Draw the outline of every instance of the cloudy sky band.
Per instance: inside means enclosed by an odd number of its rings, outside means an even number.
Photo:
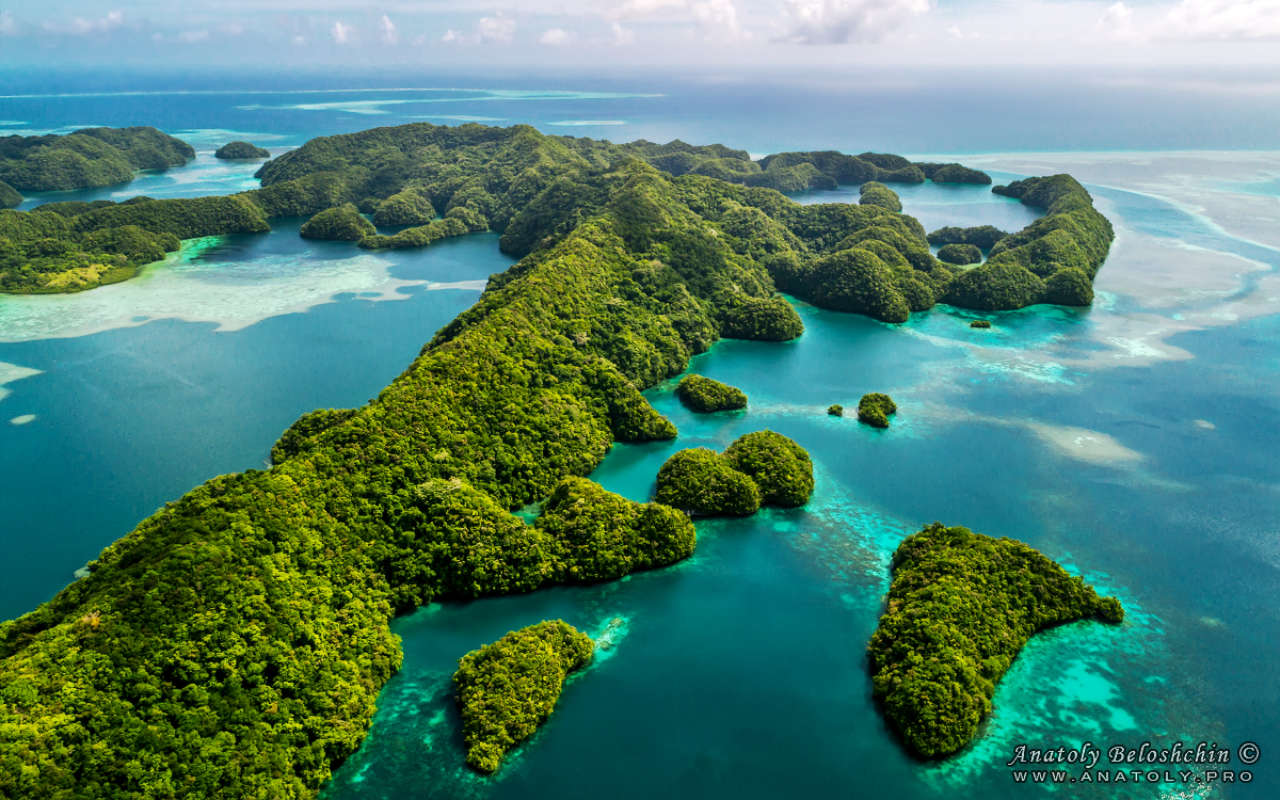
[[[91,61],[125,45],[173,54],[173,45],[185,45],[192,63],[216,62],[219,56],[243,58],[225,46],[233,39],[285,46],[302,61],[340,61],[361,50],[370,58],[401,63],[500,60],[574,63],[596,59],[606,50],[625,62],[733,63],[757,58],[762,47],[784,62],[871,61],[878,63],[942,63],[963,56],[973,63],[1077,63],[1081,61],[1159,64],[1275,64],[1274,49],[1280,41],[1280,0],[1119,0],[999,0],[990,3],[955,0],[615,0],[605,3],[582,0],[534,0],[520,3],[478,2],[363,3],[341,0],[223,0],[214,12],[156,0],[138,0],[111,8],[93,0],[49,0],[39,3],[0,3],[0,64],[17,64],[37,53],[78,42],[70,57]]]

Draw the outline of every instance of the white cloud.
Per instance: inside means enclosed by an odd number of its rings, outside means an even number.
[[[615,21],[611,25],[611,43],[615,46],[627,46],[633,44],[635,40],[634,32]]]
[[[787,31],[780,39],[787,42],[806,44],[843,44],[853,42],[877,42],[915,17],[925,14],[932,6],[931,0],[786,0]]]
[[[382,15],[379,23],[380,35],[383,42],[389,45],[394,45],[398,43],[399,39],[399,34],[396,25],[386,14]]]
[[[41,26],[48,32],[78,35],[86,35],[106,32],[122,26],[124,22],[124,13],[116,9],[107,13],[104,17],[93,19],[81,17],[74,17],[65,24],[54,22],[46,22]]]
[[[17,28],[17,23],[9,11],[0,12],[0,36],[16,34]]]
[[[479,19],[472,33],[466,33],[453,29],[448,29],[442,37],[441,41],[446,43],[463,44],[509,44],[514,40],[517,24],[514,19],[506,16],[500,11],[491,16],[483,17]]]
[[[292,43],[296,46],[301,46],[306,45],[307,41],[306,37],[300,34],[292,36]]]
[[[501,11],[494,16],[481,18],[477,24],[477,34],[481,42],[488,42],[508,44],[513,40],[517,25],[514,19],[504,16]]]
[[[612,12],[612,16],[621,19],[633,19],[650,17],[667,10],[685,10],[688,6],[688,0],[628,0]]]
[[[542,33],[538,40],[540,44],[551,46],[562,46],[571,42],[573,38],[572,34],[561,28],[550,28]]]
[[[1240,2],[1225,0],[1181,0],[1170,6],[1144,8],[1136,10],[1121,1],[1108,6],[1096,25],[1107,37],[1115,41],[1129,43],[1144,43],[1160,41],[1252,41],[1280,39],[1280,0],[1247,0]]]
[[[628,0],[607,14],[616,20],[650,21],[664,23],[691,21],[696,24],[699,32],[705,39],[731,40],[751,38],[741,25],[735,0]],[[615,32],[615,44],[618,37]]]
[[[1134,24],[1133,17],[1133,10],[1123,2],[1115,2],[1105,10],[1102,16],[1097,22],[1097,26],[1105,36],[1118,42],[1135,43],[1146,39],[1146,33],[1141,27]]]
[[[1123,2],[1117,2],[1107,8],[1100,20],[1100,24],[1106,27],[1129,27],[1132,23],[1133,11]]]
[[[1164,27],[1157,34],[1164,38],[1223,40],[1254,40],[1280,38],[1280,0],[1181,0],[1166,14]]]
[[[353,28],[339,20],[334,23],[331,29],[331,37],[334,42],[340,45],[346,44],[350,39]]]
[[[181,42],[191,44],[205,41],[210,38],[210,34],[208,30],[193,30],[179,33],[177,37]]]
[[[737,10],[732,0],[705,0],[693,4],[691,8],[692,14],[703,34],[709,38],[735,40],[747,37],[739,24]]]

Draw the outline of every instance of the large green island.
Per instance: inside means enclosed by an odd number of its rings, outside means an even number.
[[[437,211],[433,220],[389,235],[368,234],[350,247],[413,247],[476,230],[499,231],[503,251],[521,260],[491,281],[477,303],[438,332],[404,372],[363,408],[307,414],[279,440],[270,468],[217,477],[160,509],[90,563],[89,573],[28,614],[0,625],[0,796],[31,797],[312,797],[367,733],[379,690],[401,664],[401,649],[390,620],[427,602],[517,593],[554,585],[606,581],[685,559],[695,548],[694,527],[684,513],[661,503],[636,504],[585,479],[615,443],[672,439],[677,431],[639,392],[685,370],[691,357],[727,336],[777,341],[801,332],[778,289],[891,321],[960,293],[982,309],[1038,302],[1081,276],[1087,286],[1110,241],[1110,227],[1067,175],[1013,186],[1007,191],[1049,212],[1039,222],[1001,242],[984,265],[957,276],[931,256],[922,226],[913,218],[877,205],[797,204],[773,188],[924,181],[921,168],[895,156],[824,153],[781,154],[757,161],[723,146],[605,142],[543,135],[530,127],[413,125],[317,139],[263,165],[261,189],[228,197],[47,204],[32,212],[0,211],[0,290],[38,292],[91,288],[197,236],[266,231],[272,218],[308,217],[349,203],[366,215],[407,190],[394,207]],[[720,456],[766,502],[795,506],[813,489],[807,454],[776,436],[755,436]],[[538,501],[543,507],[534,525],[509,512]],[[1070,266],[1054,269],[1058,252],[1071,256]]]

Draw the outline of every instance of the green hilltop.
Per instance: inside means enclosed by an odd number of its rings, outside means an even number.
[[[189,144],[150,127],[111,128],[99,127],[81,129],[65,135],[17,136],[0,136],[0,180],[19,191],[60,191],[103,187],[130,182],[137,170],[160,170],[183,165],[196,156]]]

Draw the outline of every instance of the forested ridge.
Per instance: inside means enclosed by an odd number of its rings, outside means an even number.
[[[186,143],[151,127],[108,128],[98,127],[77,130],[65,135],[52,134],[37,136],[0,136],[0,180],[19,191],[59,191],[102,187],[129,182],[137,170],[159,170],[182,165],[195,157],[194,149]]]
[[[621,187],[622,164],[643,161],[673,177],[684,202],[746,244],[779,288],[822,306],[897,322],[940,301],[980,309],[1010,309],[1041,302],[1087,305],[1092,299],[1091,282],[1111,243],[1111,225],[1093,209],[1090,195],[1069,176],[1027,180],[993,190],[1046,210],[1046,217],[992,245],[989,263],[961,273],[932,257],[923,228],[914,218],[900,213],[901,203],[886,183],[918,183],[927,179],[981,182],[985,174],[956,165],[915,164],[897,155],[865,153],[856,156],[827,151],[776,154],[754,161],[744,152],[717,145],[627,143],[544,135],[531,127],[439,126],[423,123],[317,138],[264,164],[257,173],[263,188],[228,197],[162,200],[140,197],[121,203],[49,203],[31,212],[0,211],[0,292],[72,292],[127,278],[176,247],[175,239],[267,231],[274,218],[314,217],[305,228],[309,235],[350,239],[369,249],[422,247],[445,238],[488,229],[502,234],[500,248],[518,259],[561,238],[606,207]],[[745,337],[783,339],[799,335],[799,321],[774,297],[744,297],[721,312],[721,322]],[[864,205],[799,206],[778,192],[835,187],[843,184],[862,185]],[[381,225],[402,227],[393,233],[377,233],[343,207],[349,204]]]
[[[626,146],[543,135],[530,128],[439,127],[422,124],[319,139],[263,165],[263,188],[232,197],[53,205],[34,212],[2,212],[0,240],[0,276],[13,275],[4,247],[21,262],[33,241],[75,241],[79,253],[111,252],[111,236],[167,249],[189,236],[265,230],[271,217],[312,215],[349,203],[369,214],[398,194],[394,213],[431,208],[438,218],[390,236],[365,236],[362,247],[398,246],[483,229],[502,232],[501,247],[522,260],[490,281],[479,302],[437,333],[405,371],[364,408],[306,415],[279,440],[270,469],[217,477],[161,509],[91,563],[90,573],[26,616],[0,625],[0,795],[8,797],[310,797],[362,741],[379,691],[402,658],[389,620],[428,601],[522,592],[556,584],[601,581],[672,563],[693,551],[693,529],[684,514],[664,505],[628,503],[584,479],[616,441],[670,439],[677,431],[638,392],[676,374],[722,335],[777,340],[799,334],[799,319],[774,286],[804,288],[817,264],[838,272],[854,262],[878,280],[869,291],[851,267],[831,305],[865,313],[931,305],[952,275],[932,257],[918,221],[877,205],[798,205],[773,189],[657,169],[662,155],[738,160],[731,150],[639,143]],[[737,456],[762,479],[775,468],[754,445]],[[508,512],[548,498],[535,525]],[[880,172],[910,172],[889,157],[878,157]],[[814,162],[783,158],[775,169]]]

